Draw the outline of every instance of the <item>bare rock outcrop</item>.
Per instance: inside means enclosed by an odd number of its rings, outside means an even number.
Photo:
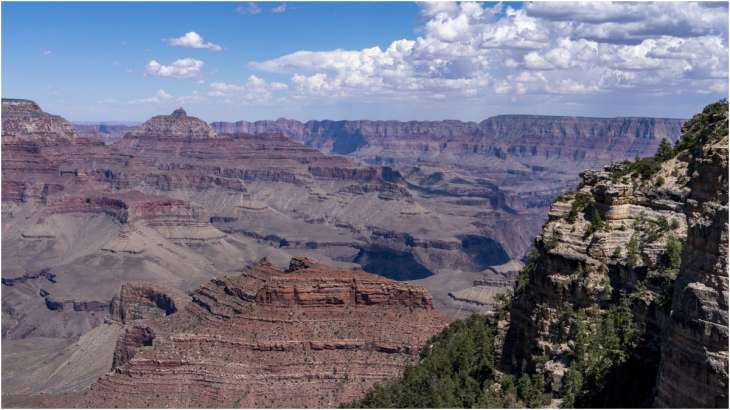
[[[125,135],[124,139],[150,138],[163,139],[199,139],[216,138],[217,134],[210,127],[207,123],[195,117],[187,116],[187,114],[182,108],[178,108],[169,115],[162,115],[153,117]]]
[[[692,168],[693,176],[689,183],[691,192],[688,202],[689,231],[681,269],[675,285],[671,316],[665,344],[662,350],[662,361],[658,380],[655,407],[724,408],[728,407],[728,156],[727,111],[713,114],[720,117],[707,119],[719,127],[724,127],[724,138],[714,141],[708,141],[706,146],[692,153],[697,156]]]
[[[421,287],[395,282],[363,272],[339,270],[307,259],[294,259],[286,271],[279,270],[266,261],[262,261],[238,275],[215,279],[204,285],[192,294],[192,303],[174,314],[149,321],[136,320],[119,340],[126,347],[118,349],[115,371],[100,379],[76,404],[95,407],[203,407],[207,406],[230,407],[331,407],[354,399],[372,385],[398,374],[418,357],[418,351],[426,340],[446,325],[446,319],[433,308],[429,294]],[[149,306],[149,299],[138,285],[121,290],[125,300],[133,293],[140,294],[138,306]]]
[[[52,115],[43,112],[35,102],[28,100],[3,98],[2,103],[2,143],[12,143],[29,142],[40,144],[68,143],[75,139],[75,134],[72,125],[60,116]]]
[[[727,154],[727,101],[715,103],[686,123],[678,147],[664,146],[655,157],[609,166],[602,171],[585,171],[577,191],[559,196],[550,209],[549,218],[520,277],[510,311],[511,320],[502,357],[506,368],[517,371],[524,368],[544,375],[547,389],[566,406],[613,407],[706,407],[727,407]],[[631,387],[623,381],[631,376]]]

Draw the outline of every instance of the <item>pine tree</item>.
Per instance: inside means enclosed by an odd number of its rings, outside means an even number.
[[[674,153],[674,150],[671,145],[667,140],[663,138],[658,148],[655,158],[660,161],[665,161],[673,157]]]

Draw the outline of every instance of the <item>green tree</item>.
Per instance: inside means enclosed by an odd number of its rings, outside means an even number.
[[[634,234],[630,240],[627,245],[627,266],[632,268],[638,265],[640,261],[639,252],[638,240]]]
[[[662,162],[672,158],[674,154],[674,150],[671,144],[664,138],[663,138],[659,146],[655,156],[656,159]]]
[[[683,247],[682,243],[674,236],[669,236],[667,239],[666,248],[665,252],[667,259],[669,267],[673,269],[677,269],[680,267]]]

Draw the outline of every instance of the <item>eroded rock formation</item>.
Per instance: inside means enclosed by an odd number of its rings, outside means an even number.
[[[727,101],[722,101],[708,107],[685,125],[683,137],[676,149],[666,148],[655,157],[628,164],[616,164],[599,171],[584,172],[578,191],[560,196],[551,207],[548,220],[527,263],[526,274],[518,280],[503,357],[506,368],[516,372],[523,368],[543,374],[549,391],[567,406],[612,407],[656,406],[663,407],[727,407],[727,314]]]
[[[707,118],[708,122],[715,124],[719,129],[712,132],[720,134],[724,125],[725,138],[707,141],[705,145],[693,151],[697,158],[692,164],[689,185],[691,193],[687,202],[687,210],[689,226],[686,249],[683,255],[681,270],[676,282],[672,304],[672,312],[662,356],[655,407],[724,408],[728,406],[728,157],[727,112],[710,113],[720,118]]]
[[[363,272],[339,270],[307,259],[294,258],[287,270],[280,270],[264,260],[236,275],[212,280],[192,293],[192,303],[169,315],[156,314],[149,301],[156,299],[154,288],[138,285],[124,287],[119,298],[122,313],[146,307],[152,310],[126,321],[127,326],[118,343],[114,372],[102,378],[73,404],[97,407],[287,407],[330,407],[352,400],[373,384],[399,374],[405,365],[414,361],[422,344],[446,324],[446,319],[433,308],[430,295],[421,287],[396,282]]]

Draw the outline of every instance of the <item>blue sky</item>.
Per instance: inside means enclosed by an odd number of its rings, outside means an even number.
[[[281,117],[301,119],[453,119],[480,120],[494,114],[513,113],[613,116],[630,115],[685,117],[727,93],[727,6],[696,4],[650,4],[595,5],[495,3],[432,4],[398,3],[3,3],[2,8],[2,96],[34,99],[46,110],[76,121],[136,121],[183,106],[190,112],[207,120],[270,119]]]

